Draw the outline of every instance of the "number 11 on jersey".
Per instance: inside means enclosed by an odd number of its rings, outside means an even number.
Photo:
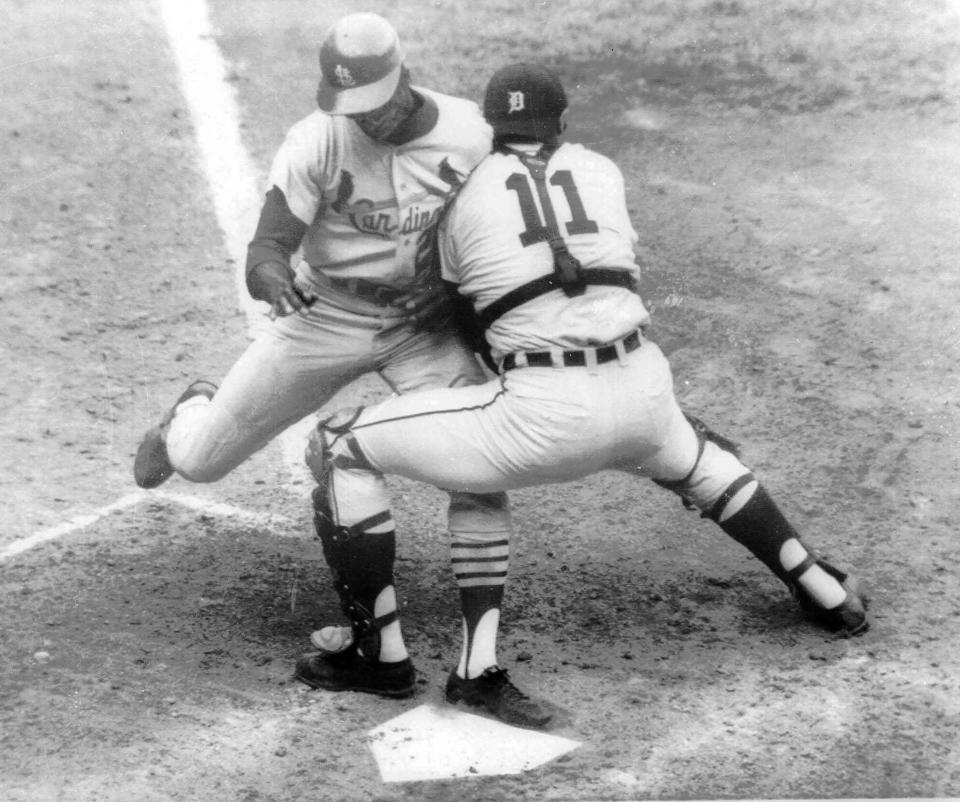
[[[534,200],[530,177],[523,173],[512,173],[505,182],[506,188],[517,193],[525,229],[519,236],[523,247],[549,240],[550,236],[548,227],[542,218]],[[599,230],[596,222],[588,218],[571,172],[567,170],[558,170],[548,179],[551,185],[560,187],[563,191],[572,215],[571,219],[565,226],[567,235],[595,233]],[[547,213],[552,215],[552,209]]]

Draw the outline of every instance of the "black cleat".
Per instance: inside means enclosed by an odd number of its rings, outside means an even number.
[[[463,702],[471,706],[483,708],[494,717],[513,726],[537,729],[545,727],[553,718],[553,713],[548,711],[545,707],[522,692],[510,681],[507,671],[496,666],[492,666],[484,671],[479,677],[472,679],[461,679],[455,671],[451,672],[446,685],[446,700],[451,703]]]
[[[393,698],[405,698],[414,694],[416,672],[410,659],[388,663],[368,659],[359,653],[354,645],[338,653],[323,651],[310,652],[301,656],[296,663],[295,678],[313,688],[331,691],[353,691],[373,694]]]
[[[212,398],[216,391],[216,386],[209,382],[200,380],[192,383],[177,400],[158,425],[150,429],[145,435],[138,449],[134,464],[134,477],[137,485],[142,488],[153,489],[165,482],[174,472],[167,453],[165,438],[166,433],[179,405],[190,398],[200,395]]]

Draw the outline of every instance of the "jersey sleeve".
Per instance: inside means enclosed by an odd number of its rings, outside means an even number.
[[[463,211],[458,201],[461,192],[470,176],[491,151],[492,129],[485,121],[479,107],[471,101],[457,99],[457,114],[453,117],[458,128],[456,136],[460,146],[456,155],[457,163],[453,164],[448,160],[447,165],[456,171],[456,175],[445,179],[453,186],[452,194],[447,201],[447,205],[438,222],[438,254],[441,277],[444,281],[459,285],[461,281],[461,270],[454,237],[449,235],[458,226],[462,226]]]
[[[259,265],[266,262],[277,262],[289,266],[291,255],[298,249],[307,227],[303,222],[290,211],[284,194],[275,185],[267,192],[254,236],[248,247],[246,265],[247,277]]]
[[[465,149],[469,173],[491,152],[493,135],[493,130],[484,118],[480,108],[475,103],[469,102],[469,111],[463,115],[468,131],[471,135],[467,140]]]
[[[625,181],[621,170],[614,162],[605,156],[601,156],[602,161],[606,164],[610,174],[610,184],[616,188],[616,196],[619,202],[615,208],[620,209],[622,217],[621,222],[622,229],[629,239],[631,246],[636,246],[639,239],[638,235],[629,216],[626,192]]]
[[[324,190],[329,182],[332,158],[332,140],[329,121],[323,114],[315,113],[293,127],[275,156],[269,173],[268,186],[281,191],[291,213],[309,227],[322,207]]]
[[[455,203],[451,202],[438,221],[437,236],[437,244],[441,279],[452,284],[460,284],[459,266],[456,254],[455,243],[450,235],[451,227],[454,223]]]

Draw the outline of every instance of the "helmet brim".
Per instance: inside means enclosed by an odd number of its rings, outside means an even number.
[[[379,80],[359,87],[345,88],[332,86],[325,81],[322,74],[316,97],[317,105],[322,111],[335,115],[344,115],[366,113],[379,108],[387,103],[393,95],[399,83],[402,67],[399,63],[396,67]]]
[[[503,121],[499,120],[487,120],[497,136],[508,135],[530,136],[540,140],[558,135],[560,128],[559,117],[551,117],[532,120]]]

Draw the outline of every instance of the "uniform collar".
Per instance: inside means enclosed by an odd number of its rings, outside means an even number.
[[[408,143],[430,132],[436,124],[439,113],[437,104],[432,98],[412,88],[413,94],[419,102],[419,108],[384,141],[388,144],[398,146]]]

